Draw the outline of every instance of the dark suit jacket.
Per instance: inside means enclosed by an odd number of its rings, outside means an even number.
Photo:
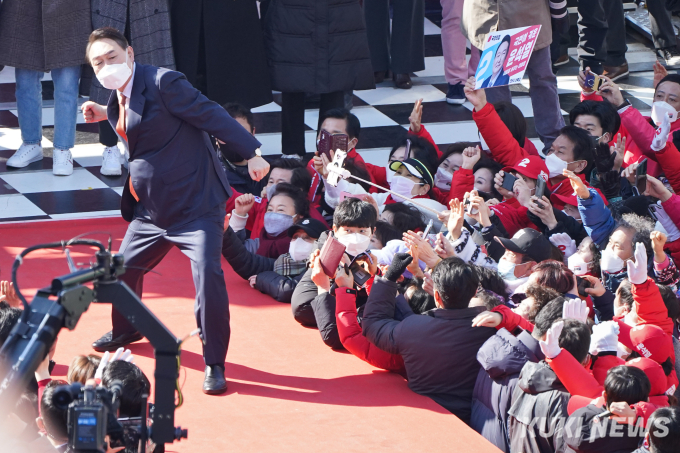
[[[501,70],[501,72],[495,82],[491,87],[507,85],[509,84],[509,75],[505,74],[503,70]],[[492,77],[491,75],[490,77],[486,79],[483,83],[481,88],[490,88],[489,84]]]
[[[189,222],[203,215],[227,199],[232,193],[226,176],[220,165],[208,134],[215,136],[245,159],[253,158],[260,143],[238,123],[219,105],[209,100],[191,85],[181,73],[148,65],[136,64],[127,120],[127,134],[130,153],[129,170],[130,176],[126,182],[121,202],[122,217],[128,222],[132,220],[136,202],[129,190],[129,181],[131,177],[136,192],[156,226],[164,228]],[[118,99],[114,91],[108,101],[108,119],[115,131],[119,115]]]

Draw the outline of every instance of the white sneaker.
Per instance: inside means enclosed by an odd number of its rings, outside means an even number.
[[[101,169],[100,171],[102,175],[111,176],[117,176],[121,175],[121,165],[120,158],[121,154],[117,146],[112,147],[106,147],[103,153],[103,159]]]
[[[73,162],[72,155],[70,150],[63,150],[54,148],[53,153],[53,174],[60,176],[67,176],[73,174]]]
[[[31,163],[36,162],[43,159],[42,145],[38,144],[22,144],[15,154],[8,159],[6,165],[9,167],[13,167],[22,168],[27,166]]]

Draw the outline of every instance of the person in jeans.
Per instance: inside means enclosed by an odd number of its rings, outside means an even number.
[[[78,104],[79,83],[84,52],[91,29],[90,10],[90,0],[4,0],[0,16],[0,65],[14,66],[16,79],[16,98],[18,117],[22,138],[22,145],[7,161],[7,167],[24,167],[43,158],[42,141],[42,80],[46,72],[50,70],[54,86],[54,129],[53,174],[65,176],[73,173],[73,165],[71,151],[75,143],[75,132]]]
[[[474,75],[480,58],[479,50],[472,47],[469,64],[466,59],[466,38],[463,34],[460,26],[463,10],[463,0],[440,0],[442,9],[441,33],[443,54],[445,65],[445,76],[448,86],[446,98],[448,104],[463,104],[466,100],[463,88],[468,77]]]
[[[527,65],[526,73],[530,81],[530,93],[533,110],[538,113],[534,116],[536,130],[547,151],[565,124],[561,113],[557,91],[557,82],[552,69],[550,47],[552,41],[551,12],[549,5],[545,0],[509,0],[501,3],[489,0],[466,0],[463,7],[462,31],[476,49],[483,50],[487,35],[491,32],[541,24],[541,29],[532,54]],[[510,87],[506,85],[487,89],[489,103],[511,100]]]

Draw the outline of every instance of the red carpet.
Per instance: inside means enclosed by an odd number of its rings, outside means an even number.
[[[452,451],[499,452],[495,447],[435,403],[410,391],[400,376],[375,369],[349,354],[332,351],[322,343],[318,331],[301,327],[292,318],[289,305],[281,304],[253,289],[235,274],[225,262],[224,266],[230,299],[232,334],[226,369],[230,392],[220,398],[202,394],[203,364],[199,339],[193,338],[184,344],[180,380],[184,385],[185,405],[176,411],[176,424],[189,429],[189,438],[169,447],[170,452],[359,452],[383,451],[398,452],[448,452]],[[196,327],[193,313],[194,293],[189,260],[175,248],[156,269],[161,275],[147,273],[143,300],[177,337],[183,337]],[[9,280],[13,258],[25,247],[39,243],[70,238],[89,231],[107,231],[113,234],[115,251],[119,246],[127,225],[121,218],[0,225],[0,278]],[[91,353],[90,343],[110,328],[110,305],[92,305],[73,332],[62,330],[56,354],[55,376],[64,376],[73,355]],[[19,283],[29,302],[38,287],[49,285],[52,277],[68,273],[65,256],[59,251],[43,251],[29,256],[19,270]],[[148,342],[142,341],[132,346],[136,361],[153,383],[153,352]],[[81,246],[72,256],[76,262],[88,262],[93,253]],[[91,235],[105,241],[105,235]]]

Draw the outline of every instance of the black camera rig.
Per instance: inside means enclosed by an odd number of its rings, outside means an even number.
[[[0,350],[0,413],[10,413],[40,363],[44,360],[62,328],[74,329],[83,313],[89,308],[90,303],[111,303],[153,346],[155,354],[155,385],[152,439],[156,445],[160,445],[187,437],[187,431],[174,427],[175,397],[178,389],[179,361],[181,341],[172,334],[129,287],[117,278],[125,272],[124,257],[119,254],[111,255],[111,238],[107,249],[100,241],[76,238],[71,240],[42,244],[27,248],[16,257],[12,270],[12,279],[17,295],[24,305],[23,314]],[[30,304],[24,298],[17,283],[16,274],[25,256],[36,250],[56,248],[61,249],[76,245],[97,247],[96,260],[88,269],[79,270],[53,279],[50,286],[39,290]],[[93,290],[83,284],[93,282]]]

